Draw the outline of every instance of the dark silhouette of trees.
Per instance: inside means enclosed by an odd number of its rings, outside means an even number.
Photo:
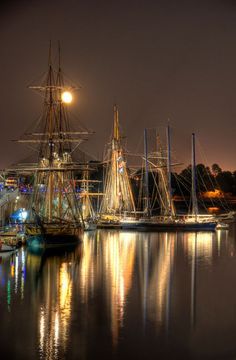
[[[216,176],[215,180],[216,178],[217,185],[216,185],[218,189],[226,193],[231,193],[232,195],[235,191],[235,179],[233,173],[232,173],[229,171],[222,171]]]
[[[211,168],[212,170],[213,177],[214,175],[215,177],[221,173],[222,171],[222,170],[218,164],[214,163]]]

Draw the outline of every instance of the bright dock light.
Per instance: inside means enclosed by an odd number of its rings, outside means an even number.
[[[72,94],[68,91],[64,91],[61,96],[62,102],[66,103],[68,104],[72,102]]]

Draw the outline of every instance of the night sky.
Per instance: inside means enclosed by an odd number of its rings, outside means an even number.
[[[177,1],[173,0],[139,1],[96,1],[88,0],[28,1],[9,1],[1,5],[0,22],[0,35],[1,53],[0,60],[1,98],[0,115],[1,121],[0,144],[0,168],[6,167],[26,156],[28,151],[21,145],[10,142],[20,136],[40,115],[42,104],[41,97],[26,88],[46,70],[49,44],[51,38],[55,51],[59,39],[62,47],[62,63],[64,71],[73,82],[83,86],[77,94],[70,111],[84,124],[96,133],[86,145],[86,149],[96,157],[101,159],[104,146],[110,135],[113,116],[113,102],[118,103],[123,134],[127,136],[128,149],[132,152],[141,152],[143,128],[159,127],[162,132],[169,118],[172,129],[174,154],[178,161],[187,166],[190,162],[190,149],[191,133],[195,131],[205,157],[198,153],[196,161],[210,164],[217,162],[223,169],[236,170],[236,1],[228,0]]]

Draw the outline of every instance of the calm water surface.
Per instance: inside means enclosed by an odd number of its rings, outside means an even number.
[[[1,353],[8,353],[8,359],[175,359],[236,359],[236,237],[234,228],[229,230],[219,230],[215,233],[145,233],[110,231],[100,231],[84,234],[82,243],[75,249],[57,254],[34,254],[24,247],[15,255],[0,258],[0,345]]]

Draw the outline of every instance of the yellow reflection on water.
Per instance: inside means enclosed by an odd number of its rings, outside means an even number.
[[[55,334],[57,334],[57,338],[60,330],[61,332],[61,336],[60,340],[61,344],[65,348],[68,335],[68,328],[69,322],[71,315],[71,308],[72,286],[72,282],[70,270],[70,264],[66,263],[62,263],[60,268],[59,285],[59,315],[56,312],[55,323],[54,322],[55,327]],[[58,320],[58,315],[60,319],[60,321]],[[56,342],[56,336],[55,339]]]
[[[144,268],[149,268],[147,276],[149,280],[148,288],[146,289],[147,293],[145,296],[148,300],[147,309],[143,309],[143,311],[148,311],[144,318],[146,322],[146,317],[163,324],[167,319],[169,308],[171,292],[171,278],[176,240],[176,235],[174,234],[161,233],[157,235],[151,235],[149,239],[150,241],[148,256],[145,258],[148,264],[144,264]],[[140,250],[142,254],[145,250],[142,248]]]
[[[80,271],[80,291],[82,303],[87,303],[89,295],[93,296],[94,291],[104,285],[105,289],[107,308],[110,314],[111,329],[113,345],[117,344],[119,334],[119,330],[123,325],[125,309],[127,298],[131,285],[134,266],[136,243],[136,234],[128,232],[129,233],[114,231],[99,231],[93,235],[85,232],[83,239],[83,247]]]
[[[115,232],[108,232],[106,237],[103,242],[104,256],[104,261],[105,267],[104,271],[106,279],[106,286],[107,300],[109,303],[111,315],[111,327],[113,342],[115,346],[118,340],[119,330],[123,323],[126,300],[131,285],[134,266],[135,252],[136,243],[135,234],[131,233]]]
[[[93,237],[92,238],[90,233],[86,232],[83,237],[83,250],[82,254],[83,254],[81,261],[80,268],[80,284],[81,292],[80,294],[82,302],[86,303],[88,299],[89,290],[93,293],[94,288],[94,284],[95,278],[94,269],[96,261],[94,246],[95,239]],[[97,267],[97,271],[100,271],[99,267],[98,269]],[[97,277],[98,273],[96,272]]]
[[[15,259],[15,293],[17,293],[18,287],[18,269],[19,265],[18,256],[16,256]]]
[[[123,325],[123,321],[126,301],[126,298],[131,285],[135,254],[135,235],[132,233],[117,233],[109,232],[103,244],[104,248],[104,259],[107,290],[107,299],[110,303],[111,319],[111,326],[113,343],[117,344],[119,332],[119,327]]]
[[[45,256],[44,254],[41,256],[28,253],[27,258],[27,270],[29,270],[31,274],[32,288],[37,299],[37,304],[40,305],[40,311],[38,311],[38,335],[40,358],[43,359],[57,359],[59,355],[59,348],[65,351],[68,345],[69,329],[71,319],[72,293],[73,286],[72,279],[74,272],[75,261],[71,261],[70,256],[76,256],[74,254],[59,256]]]
[[[25,277],[25,251],[26,250],[22,249],[21,254],[21,287],[20,285],[21,293],[21,298],[23,301],[24,297],[24,293]]]
[[[212,260],[213,250],[213,245],[214,233],[210,232],[200,232],[198,233],[187,233],[183,235],[184,247],[185,251],[190,258],[191,258],[196,255],[197,256],[197,258],[201,258],[204,262],[206,265],[210,265]],[[196,254],[195,253],[195,245],[196,247]]]
[[[42,309],[40,309],[39,326],[39,349],[41,354],[43,353],[44,347],[45,328],[45,321],[44,310]]]

